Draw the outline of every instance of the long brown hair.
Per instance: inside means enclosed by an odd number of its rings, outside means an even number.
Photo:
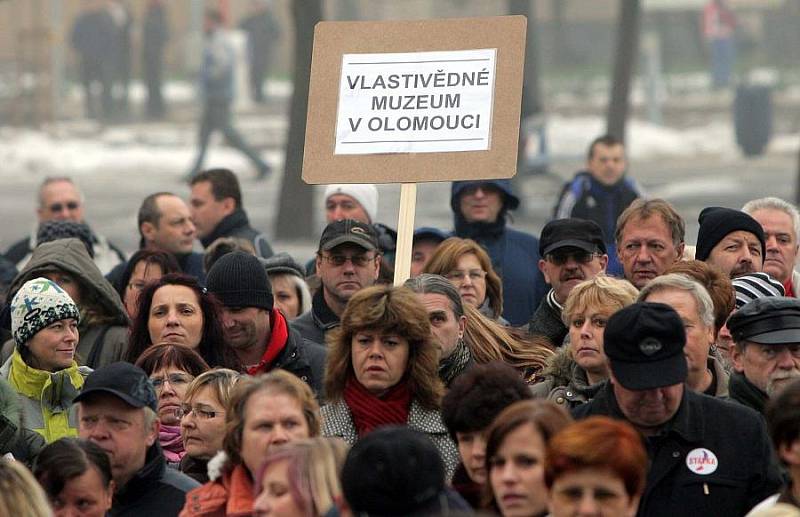
[[[536,381],[535,377],[545,366],[554,353],[548,341],[542,337],[524,335],[524,333],[504,326],[485,316],[477,309],[464,303],[465,314],[467,318],[464,335],[464,339],[477,363],[486,363],[494,361],[502,361],[521,371],[528,382]]]
[[[502,281],[493,268],[488,254],[475,240],[450,237],[442,242],[431,257],[424,269],[423,272],[446,276],[457,267],[457,263],[461,257],[470,254],[474,254],[486,273],[486,295],[494,318],[498,318],[503,311]]]
[[[352,339],[357,332],[369,329],[391,332],[405,338],[409,344],[409,356],[406,368],[406,376],[413,399],[427,409],[439,409],[444,388],[438,376],[439,350],[432,340],[428,315],[416,294],[407,288],[384,285],[378,285],[361,290],[351,298],[342,316],[340,327],[331,331],[327,336],[328,352],[325,375],[325,391],[328,402],[342,400],[347,380],[355,375],[352,363]]]

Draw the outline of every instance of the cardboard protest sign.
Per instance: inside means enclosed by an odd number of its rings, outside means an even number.
[[[377,22],[321,22],[316,26],[312,63],[303,172],[303,180],[308,183],[406,183],[486,178],[507,178],[514,175],[516,168],[525,41],[526,20],[522,15],[484,18]]]

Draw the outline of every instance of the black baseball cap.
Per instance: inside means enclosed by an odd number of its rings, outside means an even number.
[[[153,386],[146,373],[140,368],[128,362],[115,362],[93,371],[85,380],[81,393],[73,401],[79,402],[96,393],[108,393],[118,397],[131,406],[136,408],[149,407],[157,412],[157,397]]]
[[[545,225],[540,235],[539,254],[543,257],[557,249],[567,247],[578,248],[590,253],[598,252],[606,254],[607,250],[602,229],[593,221],[575,218],[566,218],[551,221]]]
[[[760,344],[783,344],[800,343],[800,300],[783,296],[757,298],[745,304],[729,318],[727,326],[735,342],[748,341]]]
[[[682,383],[686,380],[688,373],[687,361],[683,352],[686,340],[683,322],[675,310],[666,304],[647,302],[640,302],[628,306],[614,313],[609,319],[604,332],[604,351],[608,358],[613,375],[624,388],[631,390],[648,390]]]
[[[377,235],[372,225],[364,223],[351,219],[347,219],[329,223],[324,230],[320,239],[319,246],[319,251],[327,251],[342,244],[351,243],[359,246],[369,251],[378,249],[378,240]]]

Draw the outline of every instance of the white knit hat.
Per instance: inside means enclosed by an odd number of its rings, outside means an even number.
[[[364,210],[369,218],[371,224],[376,222],[378,203],[378,192],[375,184],[331,184],[326,187],[323,199],[323,203],[327,203],[328,198],[336,194],[341,194],[349,196],[358,202]]]
[[[54,282],[46,278],[39,277],[25,282],[14,296],[10,307],[13,337],[18,346],[26,343],[38,332],[52,323],[65,319],[81,320],[78,307],[67,293]]]

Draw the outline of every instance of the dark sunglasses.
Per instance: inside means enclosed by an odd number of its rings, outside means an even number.
[[[576,262],[582,264],[587,264],[597,255],[594,253],[583,251],[572,251],[568,252],[558,252],[547,254],[547,260],[556,266],[560,266],[566,264],[570,258]]]
[[[64,204],[60,203],[54,203],[48,207],[51,212],[62,212],[65,208],[68,210],[76,210],[80,206],[78,202],[68,202]]]

